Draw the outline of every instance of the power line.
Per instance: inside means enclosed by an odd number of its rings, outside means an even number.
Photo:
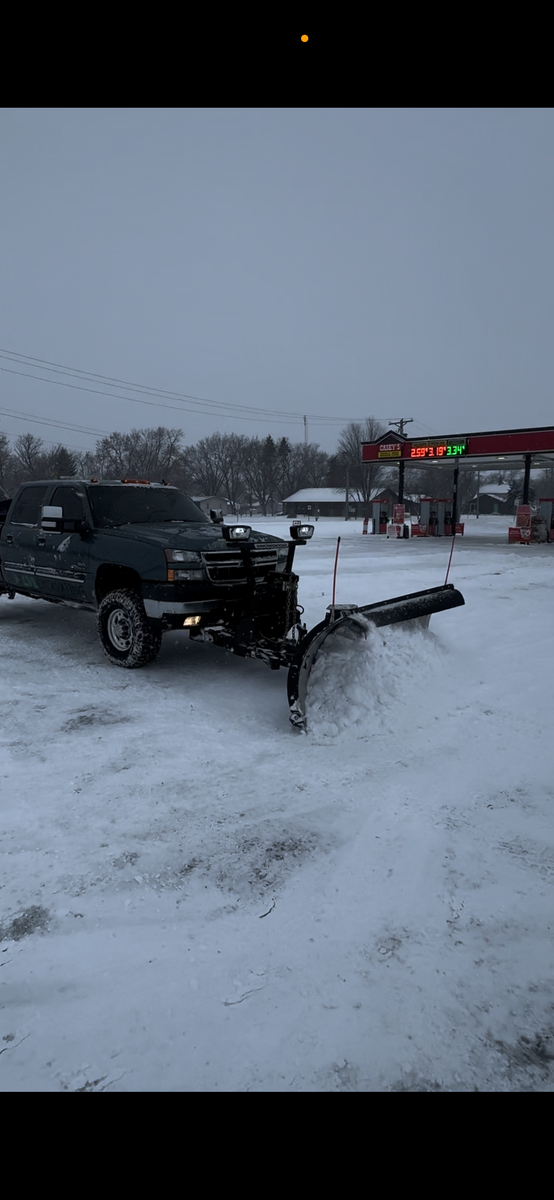
[[[67,424],[59,422],[54,419],[42,418],[32,414],[21,414],[14,410],[0,408],[0,415],[6,416],[12,419],[33,423],[37,423],[62,429],[73,432],[82,433],[92,436],[102,434],[106,436],[110,436],[109,431],[100,430],[75,424]]]
[[[254,406],[238,405],[227,402],[214,401],[209,399],[152,387],[101,375],[80,369],[52,363],[48,360],[34,359],[30,356],[21,355],[17,352],[11,352],[1,349],[0,356],[6,360],[38,369],[34,364],[41,364],[41,369],[45,369],[54,374],[65,374],[75,378],[84,379],[88,382],[105,382],[119,389],[124,386],[148,395],[163,396],[208,404],[215,408],[237,408],[258,413],[273,412],[280,416],[291,416],[295,417],[299,414],[272,409],[268,410]],[[40,375],[33,377],[43,379]],[[101,393],[112,395],[114,393]]]
[[[0,348],[0,357],[19,365],[29,366],[34,370],[40,369],[33,364],[42,364],[42,368],[53,374],[66,374],[82,383],[70,383],[8,368],[0,368],[2,371],[39,381],[99,395],[158,408],[162,407],[181,413],[185,412],[215,418],[278,424],[304,422],[305,439],[308,420],[316,426],[344,425],[350,423],[363,425],[366,418],[315,414],[301,414],[287,410],[268,409],[212,400],[125,381],[46,360]],[[48,420],[37,417],[32,419],[41,424],[49,424],[69,431],[109,435],[105,431]],[[107,382],[117,388],[126,387],[152,397],[151,401],[106,390]],[[401,433],[408,418],[392,422],[387,418],[374,416],[372,420],[401,426]],[[183,407],[165,403],[157,397],[170,397],[178,400]],[[3,415],[11,415],[16,419],[26,420],[32,417],[5,411]],[[194,408],[187,404],[189,400],[210,406],[210,408]],[[100,382],[101,388],[86,387],[83,383]],[[423,428],[430,429],[424,423],[416,420]]]
[[[223,410],[230,410],[229,413],[217,413],[186,407],[185,411],[197,412],[201,415],[235,415],[238,419],[269,420],[288,418],[298,422],[302,419],[299,413],[289,410],[268,409],[257,406],[242,405],[231,402],[223,402],[135,383],[71,367],[5,349],[0,347],[0,356],[19,365],[31,366],[35,370],[35,364],[41,364],[42,368],[55,374],[68,374],[74,378],[80,378],[90,382],[99,381],[118,388],[125,387],[148,395],[173,398],[183,401],[191,400],[197,403],[209,405],[212,409]],[[349,421],[359,422],[360,418],[332,417],[321,414],[308,414],[309,418],[318,423],[340,424]],[[98,393],[132,401],[132,397],[118,397],[112,392],[103,391]],[[37,375],[29,376],[47,382],[56,382]],[[253,415],[239,418],[236,410]],[[15,374],[26,374],[22,372],[11,371]],[[384,418],[374,418],[380,421]]]
[[[420,425],[425,429],[434,434],[440,436],[440,431],[437,430],[428,426],[419,419],[416,419],[416,423]]]
[[[94,394],[128,401],[134,403],[152,407],[170,409],[179,413],[190,412],[205,416],[216,416],[221,418],[248,420],[264,420],[264,418],[252,417],[242,417],[237,414],[213,413],[208,413],[204,410],[200,410],[189,408],[179,408],[175,405],[144,400],[128,396],[118,396],[115,392],[86,387],[82,385],[68,383],[58,380],[50,379],[25,372],[16,371],[6,368],[0,368],[2,371],[48,383]],[[287,419],[290,423],[291,418],[266,418],[270,423],[282,423]],[[295,420],[301,420],[297,416]]]
[[[109,391],[86,387],[82,385],[69,383],[7,368],[0,368],[4,372],[76,390],[83,391],[102,396],[114,398],[152,407],[169,409],[173,411],[195,413],[199,415],[231,420],[253,421],[265,423],[281,424],[300,423],[303,418],[298,414],[288,416],[262,417],[261,415],[243,416],[237,413],[213,412],[186,407],[182,408],[162,402],[143,400],[129,396],[121,396]],[[343,425],[348,418],[331,418],[310,418],[315,425],[329,423]]]
[[[57,447],[62,443],[64,449],[68,450],[70,454],[81,452],[84,454],[91,454],[95,453],[89,447],[77,446],[73,444],[69,445],[45,438],[41,438],[40,440],[43,444]]]

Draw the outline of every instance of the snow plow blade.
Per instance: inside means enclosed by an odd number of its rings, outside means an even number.
[[[313,628],[303,639],[289,669],[287,685],[289,705],[289,718],[292,725],[303,730],[306,726],[306,703],[309,675],[325,640],[338,631],[349,640],[367,637],[367,622],[371,621],[378,627],[399,623],[427,628],[431,614],[464,605],[464,597],[450,583],[442,586],[404,595],[365,606],[349,605],[336,605],[334,611],[329,608],[325,620]]]

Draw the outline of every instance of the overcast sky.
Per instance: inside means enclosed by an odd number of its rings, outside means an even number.
[[[12,438],[28,430],[50,442],[90,449],[101,434],[160,424],[183,429],[185,443],[219,430],[304,439],[303,414],[308,414],[308,437],[330,452],[348,418],[413,416],[407,434],[446,433],[552,423],[554,251],[554,110],[290,109],[4,109],[0,114],[1,239],[0,336],[1,351],[202,400],[150,396],[148,405],[142,393],[46,372],[44,363],[1,361],[0,428]],[[88,429],[69,430],[7,415],[6,411]],[[78,386],[116,392],[117,398],[74,389]],[[18,371],[55,380],[48,382],[7,372]]]

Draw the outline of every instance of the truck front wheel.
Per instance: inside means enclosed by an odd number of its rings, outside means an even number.
[[[119,589],[108,594],[101,602],[97,616],[97,632],[104,652],[113,664],[126,668],[140,667],[155,660],[160,650],[162,633],[149,624],[142,601],[135,592],[125,589]]]

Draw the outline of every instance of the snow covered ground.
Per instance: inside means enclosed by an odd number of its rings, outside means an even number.
[[[0,1090],[227,1091],[553,1090],[554,1074],[554,866],[552,729],[554,547],[507,545],[506,518],[481,517],[456,541],[450,579],[465,595],[466,607],[432,617],[429,633],[380,630],[343,659],[330,652],[313,673],[308,735],[289,727],[285,674],[189,640],[185,633],[165,636],[159,661],[142,671],[123,672],[107,663],[96,640],[94,616],[33,601],[0,599],[1,724],[0,737]],[[342,535],[337,600],[365,603],[444,582],[450,544],[446,539],[402,542],[361,535],[361,522],[319,520],[312,543],[296,552],[308,627],[320,620],[329,601],[336,536]],[[259,521],[256,527],[286,534],[285,521]]]

